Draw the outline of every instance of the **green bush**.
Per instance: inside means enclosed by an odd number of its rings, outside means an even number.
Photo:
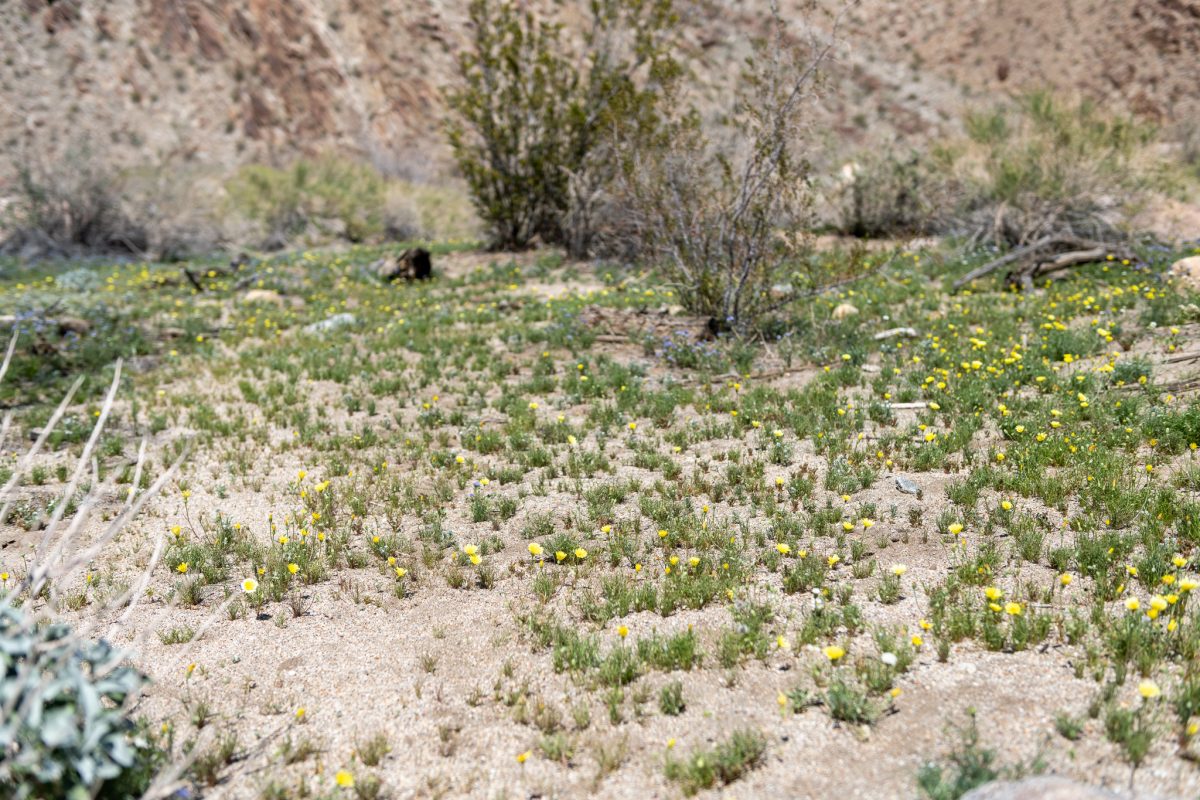
[[[473,0],[469,9],[473,40],[460,59],[461,85],[447,92],[448,104],[457,113],[448,126],[448,139],[493,247],[520,250],[538,238],[545,242],[565,245],[573,254],[584,255],[590,247],[598,212],[616,169],[610,156],[613,139],[636,135],[654,127],[663,90],[680,72],[669,45],[675,18],[670,0],[593,0],[577,49],[569,45],[561,26],[540,18],[512,0]]]
[[[385,205],[386,187],[384,180],[370,167],[330,156],[313,160],[299,160],[286,170],[262,165],[245,165],[225,184],[232,210],[264,225],[268,243],[281,246],[291,239],[306,233],[343,237],[356,243],[383,232],[382,211]]]
[[[104,642],[81,641],[65,624],[35,624],[22,609],[3,604],[0,608],[0,773],[0,795],[16,799],[57,797],[70,799],[139,797],[148,786],[161,752],[139,737],[136,726],[125,715],[123,703],[146,683],[143,674],[123,664],[126,655]]]
[[[1105,214],[1113,202],[1146,187],[1153,173],[1143,157],[1156,132],[1131,117],[1104,111],[1089,101],[1067,103],[1046,92],[1034,92],[1022,97],[1015,106],[966,116],[968,142],[953,154],[961,199],[956,222],[950,226],[951,232],[967,234],[976,241],[1014,247],[1050,233],[1110,239],[1120,236]]]

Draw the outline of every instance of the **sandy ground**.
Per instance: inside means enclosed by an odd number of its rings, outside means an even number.
[[[493,589],[451,589],[437,570],[421,570],[408,597],[395,597],[391,578],[379,567],[340,571],[303,591],[305,612],[296,617],[283,603],[231,620],[220,605],[226,590],[236,597],[238,575],[225,587],[210,587],[200,608],[180,608],[166,600],[175,577],[164,564],[117,641],[136,648],[136,661],[155,681],[136,712],[155,723],[173,723],[180,739],[195,736],[203,750],[219,736],[237,733],[238,753],[217,784],[200,791],[215,800],[258,798],[272,780],[297,797],[302,780],[317,793],[331,789],[336,770],[381,777],[386,797],[571,798],[674,798],[680,791],[663,777],[663,761],[721,741],[737,728],[760,729],[769,741],[764,764],[733,784],[704,795],[734,798],[915,797],[918,767],[954,748],[970,708],[976,712],[982,739],[1006,766],[1042,757],[1051,771],[1130,793],[1131,769],[1104,736],[1102,721],[1085,717],[1099,684],[1075,677],[1076,650],[1051,639],[1030,651],[998,654],[971,642],[956,644],[943,664],[929,644],[919,650],[913,669],[899,678],[892,708],[869,728],[837,723],[822,708],[782,712],[777,697],[831,669],[817,646],[777,650],[728,671],[716,663],[716,639],[731,623],[730,611],[720,603],[663,617],[644,611],[613,621],[598,633],[606,649],[619,641],[616,625],[627,624],[630,638],[694,630],[706,658],[690,673],[651,672],[626,688],[620,724],[611,724],[602,691],[552,668],[551,652],[536,647],[517,618],[524,613],[578,626],[577,600],[609,570],[596,564],[579,569],[545,605],[530,589],[535,567],[520,531],[532,514],[569,511],[577,499],[554,480],[546,496],[526,495],[515,517],[499,526],[471,522],[465,491],[454,487],[445,522],[463,543],[497,535],[505,546],[488,560],[498,578]],[[221,447],[246,448],[254,470],[215,489],[229,467],[222,449],[196,452],[187,464],[190,498],[171,488],[114,542],[94,568],[115,583],[134,574],[169,527],[223,513],[267,541],[266,519],[294,512],[296,471],[310,469],[309,482],[322,480],[319,453],[283,449],[289,431],[273,429],[269,446],[222,442]],[[896,491],[893,472],[881,471],[872,486],[854,494],[848,506],[875,503],[881,518],[869,532],[857,531],[881,566],[875,577],[852,582],[868,623],[903,626],[912,634],[928,611],[923,586],[941,582],[955,563],[954,546],[937,533],[935,519],[948,504],[945,488],[961,474],[904,473],[924,490],[920,498]],[[1200,796],[1200,771],[1163,735],[1133,779],[1131,797]],[[555,708],[575,754],[560,764],[540,754],[538,727],[517,720],[512,699],[522,693],[530,704]],[[790,640],[814,599],[781,592],[779,575],[761,571],[745,594],[777,608],[777,629]],[[705,441],[677,457],[685,476],[719,452],[757,448],[749,438]],[[647,484],[662,476],[632,467],[628,438],[616,437],[607,446],[617,472],[588,482],[635,476]],[[884,606],[872,597],[879,573],[896,563],[907,565],[901,602]],[[306,403],[330,405],[330,426],[346,423],[334,386],[305,381],[298,388]],[[759,362],[768,386],[798,388],[817,372]],[[820,482],[828,463],[808,442],[795,442],[789,474],[808,466]],[[682,679],[687,708],[677,717],[658,711],[659,688]],[[364,741],[382,732],[392,749],[378,766],[366,767],[355,756]],[[4,563],[13,563],[38,535],[4,527]],[[167,392],[219,387],[225,378],[200,371],[182,375]],[[1085,720],[1085,736],[1073,744],[1055,733],[1055,718],[1061,711]],[[1056,574],[1047,567],[1025,564],[1004,580],[1053,584]],[[315,744],[315,756],[285,765],[279,751],[288,739]],[[181,625],[204,631],[192,643],[163,645],[158,635]],[[614,342],[606,350],[620,360],[645,359],[641,347]],[[741,508],[714,502],[712,519],[729,521]],[[187,722],[203,704],[212,718],[198,733]],[[1061,522],[1060,512],[1022,500],[1022,508]],[[631,494],[617,510],[618,519],[637,515],[637,496]],[[400,409],[381,397],[375,425]],[[554,296],[566,287],[554,281],[535,284],[535,291]],[[494,488],[496,494],[515,496],[531,479]],[[452,257],[446,269],[468,274],[474,262]],[[420,521],[411,517],[398,532],[414,542]],[[847,583],[850,566],[838,565],[832,583]],[[404,456],[385,447],[377,455],[401,465]],[[409,406],[391,442],[420,409]],[[1190,365],[1172,365],[1168,378],[1186,377]],[[583,421],[587,406],[566,410],[570,421]],[[841,498],[818,488],[817,499],[841,505]],[[180,432],[169,429],[155,437],[158,446]],[[1125,686],[1122,702],[1137,703],[1133,687]],[[677,421],[696,414],[696,409],[678,409]],[[750,531],[763,529],[764,519],[751,518]],[[870,651],[866,632],[853,641]],[[783,470],[767,465],[767,481]]]

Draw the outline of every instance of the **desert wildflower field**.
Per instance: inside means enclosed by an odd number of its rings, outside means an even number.
[[[1164,274],[1191,246],[1110,258],[1020,291],[989,275],[952,292],[951,283],[993,255],[944,247],[816,251],[829,269],[857,260],[864,275],[795,306],[778,331],[753,340],[712,336],[651,270],[570,262],[552,250],[512,255],[434,246],[431,280],[386,285],[370,267],[386,251],[357,247],[215,263],[10,267],[0,287],[0,309],[17,335],[0,393],[8,412],[2,478],[12,481],[0,542],[0,593],[19,586],[51,520],[78,518],[79,566],[25,604],[54,603],[69,620],[100,627],[150,682],[133,711],[141,745],[180,765],[178,797],[244,798],[531,797],[956,797],[987,779],[1050,772],[1161,798],[1200,794],[1200,611],[1193,596],[1200,587],[1200,306]]]

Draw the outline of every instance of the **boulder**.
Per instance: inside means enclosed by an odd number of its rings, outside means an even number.
[[[431,275],[431,255],[429,251],[419,247],[406,250],[399,254],[385,257],[376,262],[372,267],[380,280],[389,283],[399,280],[409,281],[430,279]]]
[[[1187,291],[1200,292],[1200,254],[1178,260],[1171,265],[1169,274],[1176,287]]]
[[[859,310],[853,305],[849,303],[841,303],[832,310],[832,318],[836,320],[842,320],[859,313]]]

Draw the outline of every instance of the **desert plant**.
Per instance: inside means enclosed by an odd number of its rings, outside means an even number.
[[[948,754],[942,762],[930,762],[921,766],[918,772],[917,781],[921,796],[933,800],[956,800],[976,788],[999,779],[1017,780],[1029,774],[1040,774],[1046,766],[1040,754],[1031,761],[1002,766],[998,765],[996,750],[982,746],[974,709],[967,709],[967,724],[951,729],[959,740],[955,749]]]
[[[121,203],[127,217],[137,229],[144,232],[144,244],[148,254],[157,260],[172,261],[213,254],[222,246],[228,237],[225,222],[219,219],[221,182],[216,173],[191,165],[165,163],[124,171],[120,177]]]
[[[730,120],[735,143],[732,152],[722,152],[701,130],[699,115],[677,96],[669,105],[680,110],[664,123],[664,132],[649,144],[623,152],[628,233],[638,242],[643,254],[661,264],[686,309],[710,317],[715,328],[745,332],[754,327],[761,318],[825,282],[814,261],[803,259],[813,200],[807,188],[809,168],[803,157],[803,112],[815,96],[821,67],[834,43],[816,38],[797,46],[777,9],[771,18],[770,35],[758,44],[744,76],[745,89]]]
[[[87,545],[79,542],[82,526],[97,502],[95,485],[76,493],[112,409],[121,377],[121,362],[114,364],[114,378],[74,470],[68,477],[52,513],[45,521],[45,532],[26,563],[26,574],[0,593],[0,797],[126,798],[170,791],[183,767],[165,764],[168,756],[138,732],[129,715],[129,705],[145,683],[145,677],[125,663],[129,654],[113,648],[91,630],[99,621],[85,619],[75,629],[54,620],[64,583],[89,563],[178,471],[178,460],[144,492],[130,492],[122,508]],[[6,517],[14,502],[13,491],[56,426],[83,381],[76,382],[0,489],[0,520]],[[140,586],[124,593],[107,610],[126,608],[113,630],[125,622],[146,585],[162,551],[161,543],[143,573]],[[17,340],[15,333],[0,368],[0,379],[8,372]],[[139,476],[144,468],[144,447],[135,468]]]
[[[564,245],[575,255],[587,253],[605,188],[615,173],[606,149],[613,137],[654,125],[663,87],[680,73],[669,42],[675,17],[670,0],[596,0],[589,4],[589,15],[577,49],[568,44],[561,26],[541,18],[512,0],[473,0],[469,10],[474,38],[459,62],[461,85],[447,92],[447,101],[456,114],[448,126],[448,138],[494,248],[521,249],[536,239]]]
[[[1119,233],[1106,215],[1113,198],[1126,196],[1132,191],[1143,187],[1150,174],[1138,158],[1154,136],[1154,129],[1127,116],[1116,115],[1088,101],[1069,103],[1041,90],[1024,95],[1015,106],[967,115],[968,143],[949,154],[961,189],[961,205],[947,230],[1000,246],[1019,246],[1051,233],[1112,241]]]
[[[1174,132],[1177,143],[1180,162],[1186,167],[1190,169],[1196,177],[1200,177],[1200,122],[1190,115],[1178,124]]]
[[[146,683],[143,675],[125,664],[126,654],[103,642],[80,641],[65,624],[37,624],[21,608],[0,604],[0,705],[5,713],[0,725],[0,748],[6,755],[0,762],[0,793],[12,798],[53,797],[73,798],[138,796],[145,789],[160,753],[141,735],[126,714],[123,703]]]
[[[835,224],[839,232],[856,237],[878,237],[922,234],[930,232],[934,220],[938,183],[930,173],[930,160],[917,150],[903,153],[887,148],[881,151],[864,151],[844,166],[834,189],[837,204]]]
[[[330,156],[325,156],[314,160],[301,159],[285,170],[263,165],[246,165],[225,183],[232,209],[264,225],[267,245],[282,246],[295,237],[310,231],[326,236],[340,236],[356,243],[383,231],[384,180],[369,166]]]
[[[762,763],[767,747],[766,739],[761,733],[747,729],[740,729],[733,732],[728,739],[719,743],[712,750],[696,750],[683,761],[668,757],[665,766],[665,774],[668,780],[679,783],[684,795],[691,796],[704,789],[733,783]]]
[[[101,162],[86,146],[71,146],[59,159],[33,158],[23,160],[17,168],[16,200],[6,213],[5,227],[9,232],[2,249],[8,252],[34,251],[40,255],[64,256],[81,249],[141,254],[147,249],[146,231],[128,213],[122,202],[119,176],[116,170]]]

